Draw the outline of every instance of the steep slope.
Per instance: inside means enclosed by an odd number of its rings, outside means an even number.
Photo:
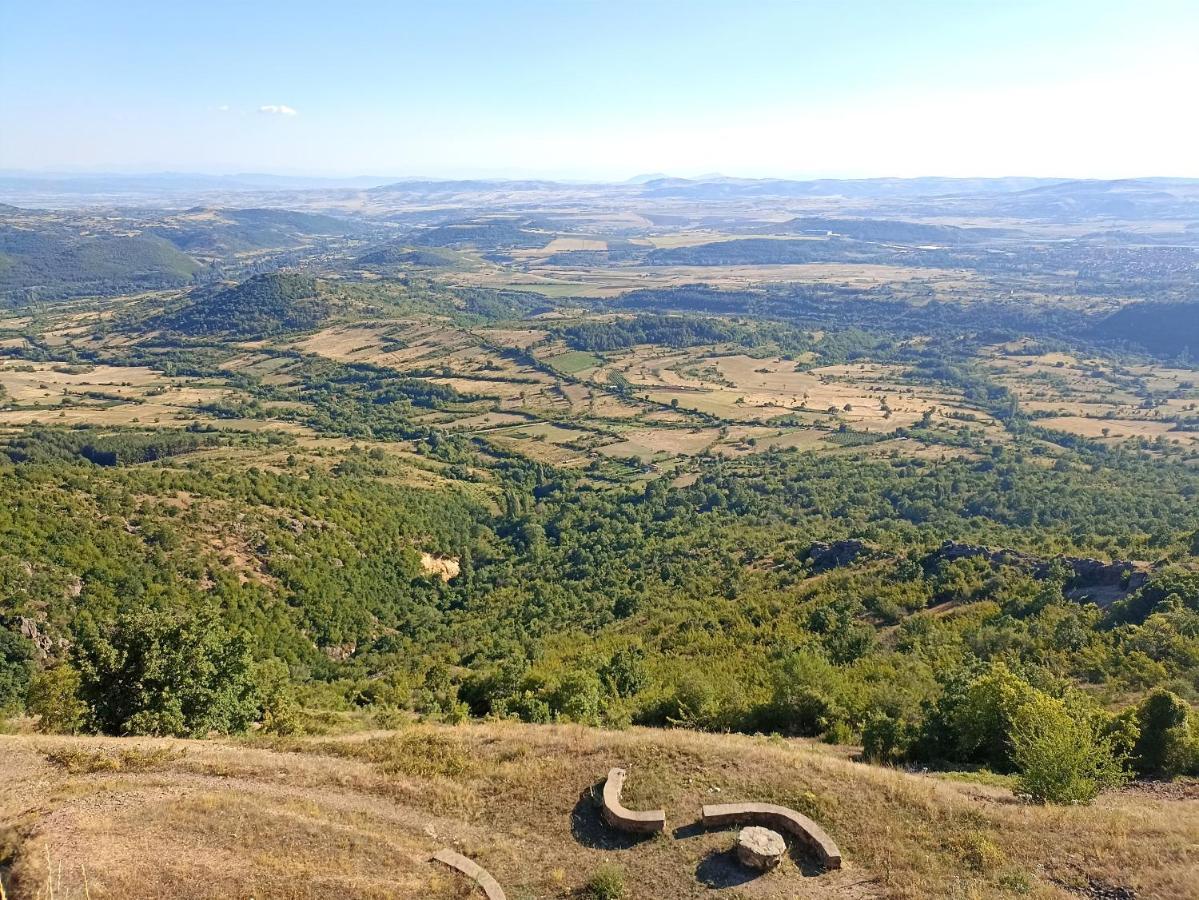
[[[1136,344],[1157,355],[1173,358],[1187,352],[1193,359],[1199,354],[1199,302],[1142,302],[1128,305],[1095,325],[1094,333],[1101,339]]]

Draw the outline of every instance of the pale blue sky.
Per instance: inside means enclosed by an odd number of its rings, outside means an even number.
[[[1199,0],[988,2],[864,2],[531,2],[256,2],[0,0],[0,168],[369,174],[456,176],[486,174],[621,178],[648,171],[796,176],[949,175],[1199,176]]]

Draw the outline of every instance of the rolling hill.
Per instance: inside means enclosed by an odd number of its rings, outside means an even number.
[[[151,235],[87,234],[64,228],[32,228],[12,223],[0,212],[0,300],[15,301],[58,298],[116,291],[136,291],[177,287],[187,284],[204,266],[163,238]]]
[[[543,247],[548,241],[550,236],[525,229],[513,221],[505,220],[454,223],[436,227],[412,236],[410,242],[413,246],[458,248],[469,246],[481,250],[488,250]]]
[[[317,282],[312,277],[294,273],[271,273],[254,276],[237,285],[216,290],[208,289],[194,292],[183,307],[150,320],[150,326],[193,336],[219,334],[247,337],[264,336],[292,330],[302,330],[315,327],[329,314],[329,304],[320,297]]]
[[[761,231],[769,233],[790,233],[833,234],[862,241],[871,241],[918,244],[944,244],[953,245],[977,242],[1002,236],[1005,232],[1001,229],[971,228],[896,220],[811,217],[797,217],[781,224],[764,227]]]
[[[326,215],[278,209],[209,209],[197,208],[178,215],[169,216],[149,226],[146,232],[166,240],[185,252],[218,255],[270,248],[289,248],[299,246],[308,239],[316,237],[339,237],[363,234],[368,229],[361,223]]]
[[[453,254],[439,249],[414,248],[398,243],[377,247],[355,258],[356,265],[385,268],[395,266],[413,266],[443,268],[454,265]]]

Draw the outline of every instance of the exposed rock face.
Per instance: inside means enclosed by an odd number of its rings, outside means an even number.
[[[356,642],[348,642],[340,645],[331,645],[320,648],[331,659],[335,661],[344,661],[350,659],[356,651],[357,647]]]
[[[736,850],[739,861],[745,866],[762,871],[772,869],[778,865],[786,852],[786,844],[784,838],[776,832],[760,826],[750,826],[741,830],[738,835]]]
[[[443,581],[447,582],[460,574],[460,562],[458,558],[436,556],[427,552],[421,552],[421,565],[425,572],[440,577]]]
[[[1138,590],[1148,582],[1153,569],[1149,563],[1119,559],[1108,562],[1094,558],[1069,556],[1043,557],[1010,548],[997,548],[949,540],[923,559],[925,570],[930,570],[941,563],[980,557],[993,566],[1009,566],[1021,568],[1037,579],[1045,579],[1051,576],[1056,566],[1064,567],[1068,579],[1064,592],[1066,597],[1078,600],[1084,599],[1105,606]],[[806,555],[813,574],[853,564],[863,557],[896,559],[866,542],[854,538],[830,542],[813,542]]]
[[[53,655],[56,649],[65,649],[69,644],[63,639],[56,640],[49,635],[42,631],[38,622],[31,618],[19,615],[16,619],[17,631],[35,646],[38,659],[44,659]]]
[[[809,549],[808,558],[812,565],[813,571],[819,572],[849,564],[861,555],[871,549],[868,545],[857,539],[847,539],[831,543],[821,542],[814,542]]]
[[[1059,563],[1072,573],[1071,586],[1077,588],[1108,586],[1118,586],[1129,592],[1137,590],[1149,580],[1149,569],[1147,564],[1122,560],[1107,562],[1090,558],[1064,556],[1047,559],[1006,548],[995,549],[983,546],[947,541],[925,562],[953,561],[959,559],[981,557],[993,565],[1008,565],[1026,568],[1036,577],[1043,578],[1049,575],[1055,562]]]

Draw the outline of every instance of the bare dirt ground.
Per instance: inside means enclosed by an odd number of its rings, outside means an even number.
[[[478,724],[455,727],[427,725],[341,737],[190,741],[19,736],[0,736],[0,871],[10,898],[276,898],[340,897],[461,898],[480,896],[469,883],[428,861],[435,849],[451,846],[489,868],[514,899],[589,897],[585,884],[599,867],[614,866],[623,873],[627,898],[786,898],[1079,897],[1099,885],[1139,898],[1191,898],[1199,881],[1199,803],[1185,794],[1129,791],[1104,797],[1091,807],[1045,808],[1021,803],[1001,788],[908,774],[854,763],[829,747],[771,739],[643,730],[604,732],[579,727]],[[822,873],[796,850],[777,871],[756,877],[733,862],[731,831],[705,831],[697,822],[702,803],[754,799],[788,804],[819,820],[840,845],[847,861],[842,871]],[[665,807],[668,833],[639,841],[613,832],[599,819],[592,793],[613,764],[629,768],[624,800],[632,808]]]

